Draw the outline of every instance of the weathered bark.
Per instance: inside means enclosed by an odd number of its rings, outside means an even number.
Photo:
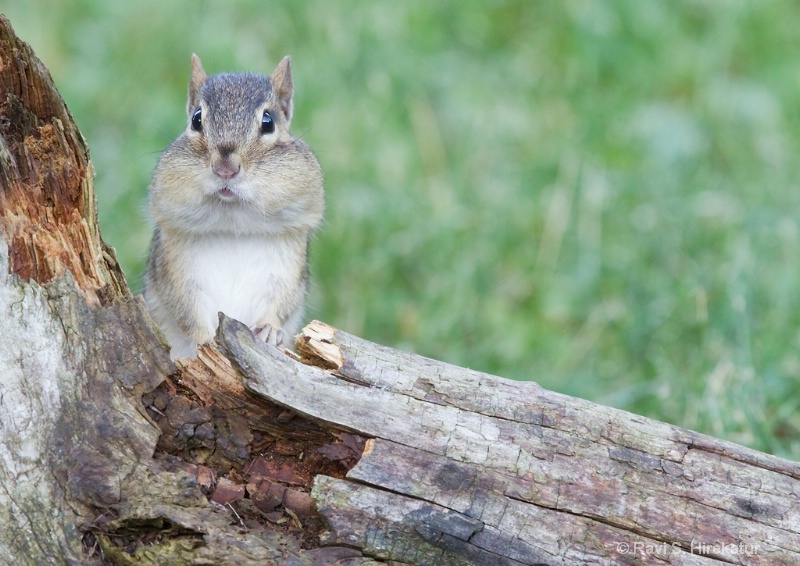
[[[348,544],[373,556],[428,563],[551,564],[615,563],[704,564],[720,561],[747,564],[796,564],[800,558],[800,465],[679,428],[548,391],[532,383],[513,382],[375,345],[316,322],[305,328],[299,350],[331,369],[303,366],[253,339],[239,323],[226,319],[221,336],[225,351],[242,371],[250,389],[309,418],[372,437],[357,465],[342,479],[317,476],[312,493],[331,530],[322,543]]]
[[[380,559],[417,564],[713,564],[794,564],[800,562],[800,465],[648,419],[543,390],[535,384],[514,382],[377,346],[317,322],[307,326],[298,344],[301,361],[257,340],[242,324],[223,317],[217,343],[203,347],[197,360],[173,363],[141,300],[131,296],[111,250],[102,243],[97,226],[88,150],[45,69],[0,17],[0,318],[0,564],[268,564],[366,564]]]

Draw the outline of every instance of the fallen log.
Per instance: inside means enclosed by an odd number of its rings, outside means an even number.
[[[0,16],[0,314],[0,564],[367,564],[382,561],[415,564],[797,564],[800,560],[800,465],[663,423],[544,390],[532,382],[514,382],[376,345],[315,321],[303,330],[294,356],[256,340],[244,325],[222,316],[216,343],[202,347],[197,360],[170,362],[164,342],[139,297],[131,296],[111,248],[103,243],[98,229],[88,149],[44,67]]]
[[[534,383],[513,382],[375,345],[315,321],[304,330],[298,347],[308,360],[324,360],[323,367],[299,366],[286,356],[252,338],[240,323],[225,319],[220,338],[224,350],[241,370],[249,389],[308,418],[371,437],[361,458],[343,480],[317,476],[312,493],[331,530],[324,542],[351,545],[378,557],[430,563],[464,560],[475,563],[524,564],[586,564],[632,560],[638,563],[705,564],[711,560],[747,564],[796,564],[800,551],[799,466],[743,447],[638,416],[544,390]]]

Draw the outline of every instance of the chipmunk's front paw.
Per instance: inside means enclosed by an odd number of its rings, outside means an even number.
[[[256,327],[253,330],[254,335],[272,346],[279,347],[284,343],[285,334],[283,330],[279,328],[277,329],[268,324],[265,325]]]

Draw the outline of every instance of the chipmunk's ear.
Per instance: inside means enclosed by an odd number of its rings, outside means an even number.
[[[270,82],[274,93],[288,124],[291,120],[293,111],[293,105],[292,101],[293,91],[293,86],[291,74],[290,57],[286,55],[275,70],[270,76]]]
[[[202,66],[200,58],[195,54],[193,54],[191,64],[191,75],[188,92],[187,112],[190,117],[197,108],[199,105],[199,91],[207,79],[208,77]]]

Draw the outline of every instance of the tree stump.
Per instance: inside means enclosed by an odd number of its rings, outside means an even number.
[[[800,564],[800,465],[636,415],[544,390],[532,382],[513,382],[373,344],[315,321],[299,336],[296,356],[256,340],[245,326],[222,315],[217,340],[201,348],[197,359],[171,363],[162,335],[154,326],[141,299],[131,295],[111,249],[103,243],[98,230],[89,151],[45,68],[0,16],[0,314],[0,564],[367,564],[381,562],[417,564]]]

